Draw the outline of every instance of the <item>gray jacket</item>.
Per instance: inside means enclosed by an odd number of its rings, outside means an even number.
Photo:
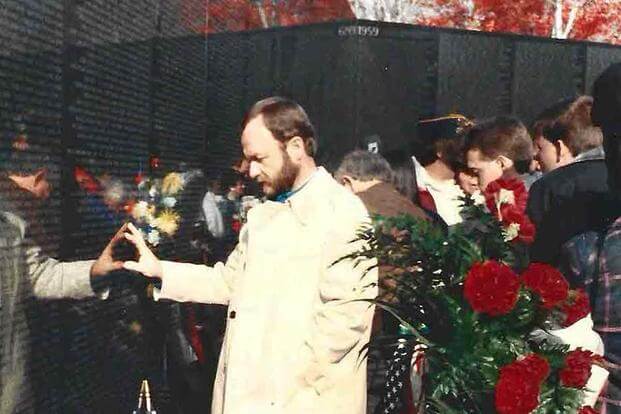
[[[32,304],[34,298],[50,299],[67,298],[79,299],[95,295],[90,279],[90,271],[93,261],[82,261],[63,263],[42,254],[41,247],[31,242],[28,236],[27,224],[21,218],[10,212],[0,211],[0,414],[32,411],[27,403],[32,397],[28,379],[29,361],[31,357],[29,322],[27,315],[28,306]]]

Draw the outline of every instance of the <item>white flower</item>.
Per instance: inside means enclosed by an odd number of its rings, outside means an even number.
[[[168,196],[170,197],[165,197],[162,199],[162,203],[165,207],[172,208],[176,205],[177,202],[176,198],[172,197]]]
[[[472,193],[472,198],[475,205],[479,206],[480,205],[484,205],[485,203],[485,198],[480,191],[478,191],[473,194]]]
[[[505,242],[511,241],[516,238],[519,234],[520,228],[520,224],[518,223],[511,223],[509,226],[504,229],[503,230],[503,237]]]
[[[158,191],[156,186],[154,185],[149,189],[149,193],[148,193],[151,198],[155,198],[158,194]]]
[[[132,217],[137,220],[142,220],[146,218],[148,216],[149,212],[149,204],[145,201],[139,201],[139,202],[135,204],[132,210]]]
[[[153,229],[148,233],[146,241],[153,246],[157,246],[159,244],[160,240],[160,234],[158,230],[154,229]]]
[[[147,240],[147,236],[146,232],[143,229],[139,229],[139,231],[143,240]]]
[[[507,190],[503,188],[501,188],[498,195],[498,202],[500,205],[505,204],[515,204],[515,196],[513,191]]]

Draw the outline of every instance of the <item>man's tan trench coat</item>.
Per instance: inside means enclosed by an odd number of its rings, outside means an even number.
[[[377,273],[375,269],[367,271],[372,263],[368,261],[357,264],[350,260],[333,264],[336,260],[361,247],[361,242],[351,243],[360,227],[368,221],[368,215],[361,201],[338,184],[324,169],[320,168],[305,186],[284,203],[267,202],[250,210],[248,224],[241,231],[239,244],[226,263],[210,268],[206,266],[163,262],[164,279],[159,298],[229,305],[228,323],[216,378],[212,414],[310,413],[315,414],[364,414],[366,407],[366,359],[361,351],[369,339],[374,307],[361,299],[373,299],[377,293]]]

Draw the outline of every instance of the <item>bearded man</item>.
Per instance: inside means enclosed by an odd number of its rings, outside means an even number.
[[[369,339],[374,308],[367,302],[377,295],[377,272],[370,261],[339,260],[364,246],[362,241],[354,241],[358,230],[369,222],[368,213],[360,200],[340,185],[323,169],[315,165],[316,136],[307,114],[300,105],[288,99],[274,96],[257,102],[243,120],[241,142],[250,177],[258,181],[270,200],[252,209],[240,234],[239,243],[225,264],[219,262],[215,267],[159,261],[147,247],[138,230],[131,224],[125,237],[137,246],[139,261],[125,263],[125,268],[162,280],[161,291],[156,292],[156,299],[226,304],[229,308],[227,328],[214,389],[212,414],[267,413],[345,413],[364,414],[366,406],[366,362],[363,349]]]

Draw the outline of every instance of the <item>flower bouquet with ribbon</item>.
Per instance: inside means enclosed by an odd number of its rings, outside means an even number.
[[[406,349],[410,353],[399,351],[397,361],[406,366],[389,363],[388,387],[383,399],[384,413],[397,413],[407,407],[407,397],[395,391],[404,381],[390,382],[390,369],[412,370],[411,383],[419,385],[413,394],[414,412],[435,413],[499,413],[503,414],[550,413],[590,413],[607,374],[601,366],[601,340],[591,329],[588,298],[584,291],[571,289],[561,273],[550,265],[529,262],[526,245],[533,241],[535,229],[525,213],[527,191],[518,180],[500,180],[491,184],[485,194],[486,203],[477,205],[471,198],[464,198],[466,221],[447,230],[406,215],[392,218],[374,217],[374,227],[361,230],[359,237],[368,241],[368,247],[348,258],[377,258],[381,278],[391,282],[380,284],[390,291],[374,301],[376,305],[393,315],[407,332],[387,333],[373,341],[372,346]]]

